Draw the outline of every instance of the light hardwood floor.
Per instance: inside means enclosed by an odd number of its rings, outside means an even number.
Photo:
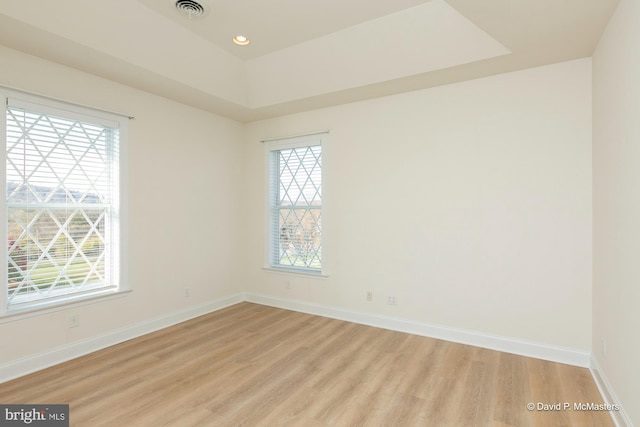
[[[72,426],[332,426],[593,426],[602,427],[614,425],[608,412],[584,411],[528,411],[527,403],[603,402],[588,370],[505,353],[248,303],[241,303],[227,308],[0,385],[0,403],[69,403]]]

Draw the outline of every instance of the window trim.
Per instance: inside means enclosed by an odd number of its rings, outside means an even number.
[[[114,297],[131,292],[128,276],[128,236],[129,232],[128,207],[128,193],[129,173],[127,148],[128,144],[128,120],[133,117],[67,102],[6,87],[0,85],[0,140],[4,143],[0,160],[0,172],[6,193],[7,131],[6,124],[8,106],[31,106],[36,105],[39,111],[46,113],[52,112],[59,115],[63,113],[66,118],[87,121],[103,125],[117,123],[119,130],[119,158],[118,162],[119,182],[118,192],[119,200],[119,209],[117,241],[119,255],[117,263],[119,282],[116,287],[95,289],[48,300],[35,300],[29,304],[23,304],[13,307],[8,307],[8,287],[7,276],[8,272],[7,251],[2,251],[3,255],[0,261],[0,275],[2,282],[0,293],[0,323],[17,319],[64,309]],[[8,240],[8,213],[6,197],[2,197],[0,209],[0,239]]]
[[[265,223],[264,257],[263,264],[263,270],[269,272],[325,278],[329,276],[327,250],[327,197],[327,178],[326,173],[328,137],[329,131],[322,131],[313,133],[277,138],[263,139],[265,158],[265,184],[264,189],[266,214],[264,215]],[[272,208],[271,204],[272,196],[271,153],[279,150],[314,146],[321,145],[321,184],[322,194],[321,198],[322,238],[321,243],[322,253],[320,269],[311,269],[273,264],[272,225]]]

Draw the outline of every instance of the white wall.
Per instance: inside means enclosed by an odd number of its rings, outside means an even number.
[[[591,60],[585,59],[247,124],[246,129],[246,186],[244,205],[247,234],[244,258],[249,292],[343,309],[436,324],[520,340],[589,351],[591,347],[592,224],[591,165]],[[326,280],[290,277],[263,271],[265,163],[261,139],[324,130],[331,130],[326,159],[327,246],[325,252],[330,275]],[[398,306],[386,306],[387,295],[397,296]],[[365,302],[366,290],[374,291],[374,302]],[[292,289],[287,291],[285,282],[290,280]]]
[[[640,189],[640,70],[640,3],[636,0],[622,0],[602,37],[593,57],[593,145],[594,243],[593,340],[594,354],[602,372],[635,425],[640,425],[640,342],[638,328],[640,324],[640,311],[637,306],[640,299]],[[602,350],[602,339],[606,340],[606,356]]]
[[[129,256],[130,280],[134,291],[124,297],[72,309],[80,315],[80,327],[72,329],[67,328],[67,310],[0,324],[0,367],[30,357],[174,313],[237,293],[241,286],[237,273],[237,237],[240,229],[238,194],[242,175],[240,171],[242,127],[239,123],[15,51],[0,47],[0,84],[104,109],[126,113],[137,117],[129,123],[129,156],[130,164],[129,207],[130,217]],[[187,286],[191,288],[191,298],[184,298],[182,289]]]
[[[8,49],[0,48],[0,84],[136,116],[130,127],[130,270],[134,292],[124,297],[75,308],[80,316],[80,328],[67,329],[67,310],[0,324],[0,340],[11,343],[0,351],[0,367],[136,325],[243,291],[323,305],[349,311],[383,315],[560,347],[589,351],[591,346],[591,60],[585,59],[243,125],[229,120]],[[327,157],[328,244],[325,252],[331,275],[326,279],[288,277],[262,271],[265,230],[264,155],[261,139],[326,129],[331,131]],[[386,295],[397,296],[398,306],[386,306]],[[376,294],[373,303],[364,301],[367,289]],[[190,286],[192,298],[183,298],[183,287]],[[291,281],[292,290],[285,289],[285,281]]]

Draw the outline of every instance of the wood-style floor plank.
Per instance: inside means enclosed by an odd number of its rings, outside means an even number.
[[[312,427],[335,426],[492,426],[496,427],[551,426],[614,426],[607,412],[573,411],[573,403],[603,403],[589,370],[490,350],[248,303],[241,303],[0,385],[0,400],[3,404],[38,403],[69,403],[71,426],[180,426],[297,426]],[[547,411],[528,410],[527,403],[571,403],[571,410]]]

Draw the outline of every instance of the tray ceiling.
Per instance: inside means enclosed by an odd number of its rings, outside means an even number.
[[[446,0],[382,0],[375,2],[360,0],[326,0],[311,2],[296,0],[235,0],[231,2],[216,0],[200,0],[207,9],[205,16],[191,19],[176,11],[171,0],[3,0],[0,4],[0,44],[241,121],[248,121],[418,89],[510,71],[590,56],[619,0]],[[243,47],[234,45],[230,40],[239,33],[251,38],[251,44]]]

